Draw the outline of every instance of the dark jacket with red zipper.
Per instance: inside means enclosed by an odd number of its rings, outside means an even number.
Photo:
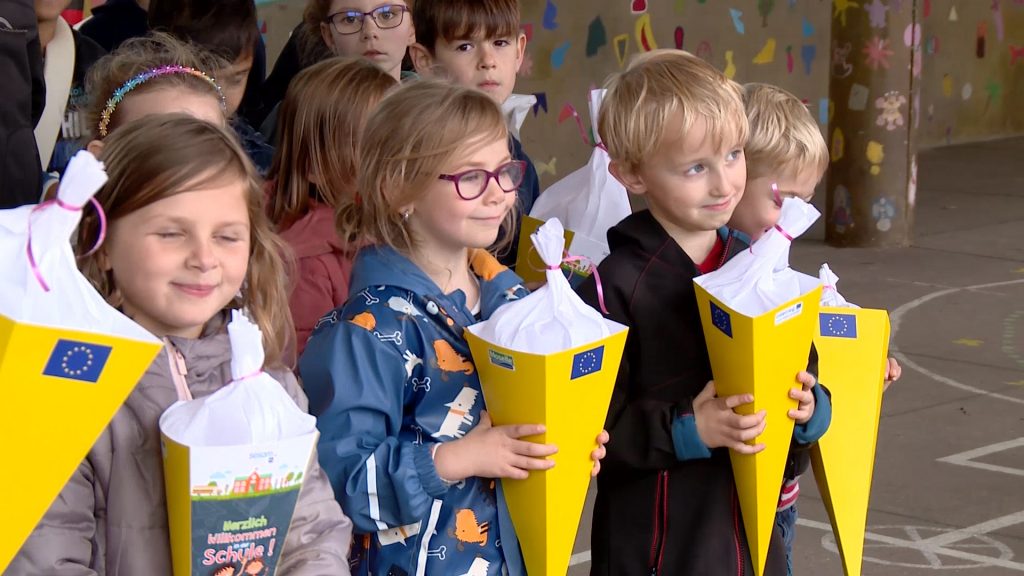
[[[709,450],[698,437],[692,413],[692,401],[712,377],[692,281],[700,273],[697,266],[647,210],[631,215],[607,232],[611,253],[598,267],[609,318],[631,327],[606,424],[611,437],[598,481],[592,533],[592,576],[664,575],[669,576],[744,576],[753,574],[727,448]],[[780,535],[773,534],[764,576],[786,576],[784,545]],[[827,428],[830,412],[827,408],[805,425],[797,427],[793,436],[816,440]],[[719,266],[748,245],[724,227],[718,234],[724,245]],[[580,286],[579,293],[590,305],[598,306],[595,277]],[[816,400],[828,406],[828,397],[815,385]]]

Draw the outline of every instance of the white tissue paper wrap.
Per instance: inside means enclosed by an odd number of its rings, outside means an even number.
[[[141,327],[110,306],[79,271],[71,242],[82,215],[82,210],[69,210],[52,203],[34,212],[35,205],[0,211],[0,299],[0,314],[16,322],[64,329],[106,334],[136,340],[158,342],[155,338]],[[107,180],[103,165],[87,151],[81,151],[72,158],[58,189],[58,199],[69,206],[85,206],[84,210],[94,210],[89,201]],[[26,253],[31,218],[31,247],[38,272],[51,290],[45,291],[33,272]]]
[[[531,210],[530,216],[542,220],[557,218],[575,235],[569,249],[571,254],[586,256],[597,266],[610,251],[607,241],[607,231],[632,213],[627,191],[608,171],[610,160],[607,151],[595,145],[587,165],[573,172],[549,187],[539,196]],[[595,139],[599,139],[596,125],[601,103],[606,91],[599,89],[590,91],[590,116]]]
[[[473,332],[485,341],[517,351],[538,354],[548,354],[574,348],[606,337],[610,334],[608,325],[599,313],[580,299],[572,289],[560,268],[564,243],[564,230],[558,219],[551,219],[537,229],[531,238],[538,253],[548,267],[557,267],[546,271],[546,284],[526,297],[502,306]]]
[[[537,101],[537,97],[533,95],[511,94],[501,106],[509,132],[513,136],[520,141],[520,130],[528,112],[530,112]]]
[[[823,286],[820,304],[821,307],[838,307],[859,308],[859,306],[849,302],[839,293],[836,287],[839,279],[837,275],[832,272],[827,263],[821,265],[819,272],[819,278]]]
[[[780,219],[776,228],[770,229],[748,249],[736,255],[718,270],[698,277],[694,280],[711,294],[738,312],[751,317],[756,317],[808,292],[819,285],[818,279],[792,270],[789,266],[789,256],[791,241],[779,228],[794,239],[805,232],[821,214],[812,205],[797,198],[786,198],[783,203]]]
[[[233,309],[231,322],[227,326],[232,352],[231,373],[234,381],[211,395],[190,401],[179,401],[166,410],[160,419],[160,430],[174,441],[187,446],[231,446],[249,444],[263,444],[302,436],[315,431],[315,418],[300,409],[277,380],[261,370],[264,359],[261,330],[240,311]]]

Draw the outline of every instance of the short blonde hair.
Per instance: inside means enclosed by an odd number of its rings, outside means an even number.
[[[747,139],[748,129],[743,106],[741,87],[705,61],[685,51],[665,49],[643,53],[632,59],[627,69],[612,76],[606,84],[607,92],[599,112],[598,131],[612,159],[636,168],[664,142],[666,126],[677,112],[681,114],[682,132],[688,131],[697,117],[706,121],[708,135],[718,146],[727,141],[736,141],[741,147]]]
[[[354,203],[343,203],[338,211],[337,225],[340,238],[351,246],[370,244],[390,246],[407,255],[415,247],[415,241],[400,210],[423,195],[425,190],[438,179],[446,165],[480,147],[497,140],[508,141],[508,132],[501,109],[488,95],[480,91],[441,81],[420,79],[403,85],[385,97],[371,115],[363,134],[360,162],[357,173],[358,195]],[[503,241],[507,244],[514,229],[514,210],[510,210],[502,227]]]
[[[750,135],[745,150],[748,178],[755,178],[782,173],[796,175],[811,170],[815,171],[820,179],[826,170],[829,162],[829,151],[815,120],[805,105],[794,95],[776,86],[759,83],[750,83],[743,86],[745,107],[750,129]]]

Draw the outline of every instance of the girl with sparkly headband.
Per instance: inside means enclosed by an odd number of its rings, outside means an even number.
[[[146,37],[129,40],[117,50],[99,61],[92,69],[87,80],[87,90],[91,97],[86,116],[93,140],[90,149],[96,155],[100,148],[95,144],[104,139],[116,128],[144,116],[157,113],[183,112],[218,125],[226,123],[224,97],[218,84],[208,71],[224,68],[226,64],[218,58],[181,42],[166,34],[155,33]]]
[[[342,242],[335,231],[335,212],[338,207],[354,201],[361,132],[369,115],[387,91],[397,85],[397,81],[370,61],[353,58],[332,58],[304,70],[292,81],[282,105],[280,119],[280,138],[271,170],[269,208],[270,219],[293,250],[298,265],[290,303],[296,326],[298,353],[303,351],[305,343],[321,315],[342,304],[347,298],[353,248]]]
[[[245,308],[262,331],[266,360],[263,368],[279,381],[300,408],[306,409],[307,398],[281,357],[292,332],[281,252],[283,247],[263,213],[261,180],[233,134],[220,127],[182,114],[152,115],[120,128],[108,137],[101,156],[109,178],[96,197],[108,216],[107,238],[96,253],[85,254],[102,225],[91,211],[80,226],[79,259],[82,272],[109,302],[166,343],[10,565],[8,574],[103,574],[107,576],[172,575],[171,555],[158,418],[174,401],[210,395],[231,382],[231,348],[226,328],[230,310]],[[352,526],[335,501],[329,484],[313,458],[299,493],[294,515],[280,548],[279,574],[293,576],[350,575],[347,558]]]

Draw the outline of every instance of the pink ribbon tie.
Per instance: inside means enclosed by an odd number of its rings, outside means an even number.
[[[34,276],[44,291],[49,293],[50,287],[43,277],[33,253],[31,229],[32,215],[49,207],[55,205],[67,211],[78,212],[83,211],[83,206],[73,206],[57,198],[39,204],[31,210],[28,218],[26,251],[29,264]],[[93,197],[89,200],[97,210],[100,226],[98,237],[94,245],[84,256],[93,255],[99,248],[105,239],[107,225],[106,216],[100,203]]]

